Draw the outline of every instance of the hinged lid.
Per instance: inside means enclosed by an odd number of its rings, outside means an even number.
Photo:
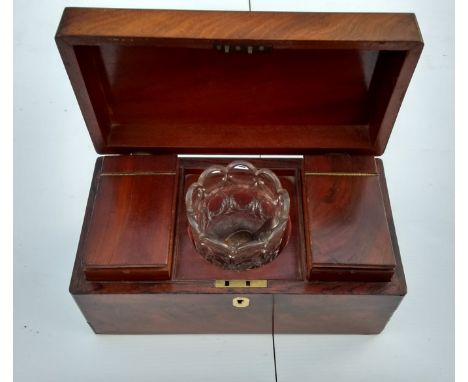
[[[301,153],[336,151],[380,155],[384,151],[401,103],[423,46],[416,19],[414,14],[304,13],[128,10],[68,8],[64,14],[56,35],[56,40],[95,147],[98,153],[152,152],[201,153]]]

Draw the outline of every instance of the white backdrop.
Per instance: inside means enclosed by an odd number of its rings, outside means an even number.
[[[92,332],[67,291],[96,156],[53,39],[64,6],[84,6],[248,10],[248,0],[160,1],[39,1],[15,0],[14,8],[14,349],[16,381],[239,381],[274,381],[272,342],[269,335],[96,336]],[[453,106],[454,68],[453,3],[445,0],[333,1],[252,0],[252,10],[408,12],[416,13],[426,45],[405,99],[383,159],[409,292],[383,333],[377,336],[276,335],[277,380],[348,381],[449,381],[453,379],[454,310],[453,197]]]

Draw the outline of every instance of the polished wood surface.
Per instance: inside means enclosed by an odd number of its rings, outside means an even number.
[[[409,46],[417,45],[421,37],[414,15],[401,13],[318,13],[296,12],[254,12],[232,11],[186,11],[81,8],[66,8],[57,35],[72,43],[86,38],[92,41],[103,39],[128,39],[132,41],[146,39],[150,41],[164,39],[164,43],[176,42],[180,39],[193,39],[193,44],[219,39],[250,41],[254,40],[277,41],[285,46],[298,42],[318,45],[322,42],[339,46],[360,42],[367,45],[373,42],[376,47],[382,44],[399,48],[404,41]]]
[[[304,168],[304,191],[305,195],[309,246],[308,257],[308,279],[388,281],[392,277],[395,266],[395,259],[378,175],[374,158],[341,156],[321,156],[310,157],[306,156]]]
[[[56,36],[57,43],[97,152],[105,153],[153,152],[218,153],[309,153],[315,151],[333,151],[375,154],[381,154],[384,150],[400,105],[422,48],[422,40],[413,14],[345,14],[307,13],[114,10],[70,8],[65,11]]]
[[[325,173],[331,173],[338,174],[342,173],[347,174],[376,174],[377,170],[375,158],[371,156],[362,156],[346,154],[335,155],[306,155],[303,160],[304,164],[304,174]]]
[[[99,173],[96,196],[93,201],[92,211],[83,250],[84,254],[85,273],[88,280],[112,280],[116,281],[170,279],[172,264],[172,250],[173,222],[175,215],[175,194],[176,177],[175,170],[176,160],[175,156],[160,157],[156,156],[146,157],[104,157]]]
[[[365,283],[366,287],[379,285],[384,288],[379,291],[368,289],[368,293],[356,295],[356,293],[363,285],[362,283],[330,282],[315,282],[311,285],[323,286],[318,293],[301,294],[282,294],[274,295],[274,325],[275,333],[292,334],[310,333],[331,334],[376,334],[381,332],[405,295],[407,290],[395,228],[390,203],[383,165],[381,160],[372,158],[357,158],[353,165],[347,164],[340,159],[335,158],[332,163],[340,169],[366,165],[374,168],[377,173],[381,189],[386,218],[394,251],[396,265],[394,274],[389,282],[371,282]],[[319,164],[328,168],[332,161],[325,165],[327,159],[323,157],[308,157],[309,164]],[[392,285],[392,293],[388,288]]]
[[[274,295],[275,319],[275,333],[288,334],[302,334],[306,333],[323,334],[378,334],[383,330],[390,317],[401,302],[402,296],[370,295],[358,296],[346,294],[344,295]]]
[[[383,153],[423,45],[415,17],[411,14],[365,14],[120,10],[70,8],[65,10],[55,39],[96,150],[106,154],[153,154],[109,156],[97,160],[70,286],[70,291],[94,332],[119,334],[168,333],[271,333],[380,333],[407,290],[381,161],[372,158]],[[292,196],[291,229],[289,240],[277,259],[260,269],[236,273],[220,270],[196,254],[188,238],[183,196],[187,187],[207,165],[231,161],[176,158],[179,153],[207,153],[304,154],[304,159],[286,160],[256,159],[255,165],[274,169]],[[267,288],[215,287],[214,279],[268,279]],[[233,298],[250,297],[248,308],[234,308]]]
[[[88,322],[93,330],[97,333],[108,334],[166,334],[175,333],[179,334],[208,333],[212,334],[245,333],[271,333],[272,327],[272,295],[266,294],[249,294],[250,303],[247,308],[237,308],[233,306],[232,301],[234,297],[241,297],[246,294],[220,294],[216,295],[208,294],[151,294],[87,295],[75,295],[75,300],[84,311]]]
[[[216,288],[212,278],[200,279],[175,279],[146,282],[134,281],[121,282],[111,281],[104,282],[88,280],[85,275],[84,259],[88,231],[102,167],[102,157],[97,162],[70,287],[70,291],[93,329],[98,333],[267,333],[271,330],[271,317],[275,316],[275,333],[376,333],[381,331],[406,292],[406,285],[391,213],[382,165],[379,160],[375,163],[382,192],[386,218],[395,255],[395,271],[389,282],[349,281],[306,281],[304,269],[301,279],[268,279],[268,288],[242,288],[238,287]],[[232,299],[237,296],[252,297],[250,306],[244,311],[232,306]],[[284,177],[292,166],[284,161],[271,161],[276,172]],[[136,165],[129,162],[151,157],[123,156],[127,168],[135,172]],[[201,163],[209,164],[210,160],[189,160],[198,169]],[[324,158],[318,158],[314,163],[324,163]],[[268,160],[263,160],[262,165],[267,166]],[[148,161],[143,167],[148,170]],[[339,162],[334,155],[332,161]],[[115,169],[115,162],[111,167]]]

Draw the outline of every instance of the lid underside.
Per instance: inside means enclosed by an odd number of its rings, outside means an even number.
[[[161,151],[181,153],[305,153],[319,151],[343,151],[379,155],[384,151],[400,105],[422,48],[422,43],[414,16],[406,14],[341,14],[149,11],[86,9],[66,9],[57,34],[57,42],[96,149],[99,153],[144,152]]]

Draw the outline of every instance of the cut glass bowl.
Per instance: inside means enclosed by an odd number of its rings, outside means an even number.
[[[234,161],[225,167],[220,165],[214,165],[207,168],[189,188],[185,198],[188,221],[193,242],[198,253],[210,262],[225,269],[234,270],[244,270],[256,268],[268,263],[277,257],[282,247],[289,219],[290,200],[288,192],[283,188],[277,176],[270,169],[256,169],[251,163],[244,161]]]

